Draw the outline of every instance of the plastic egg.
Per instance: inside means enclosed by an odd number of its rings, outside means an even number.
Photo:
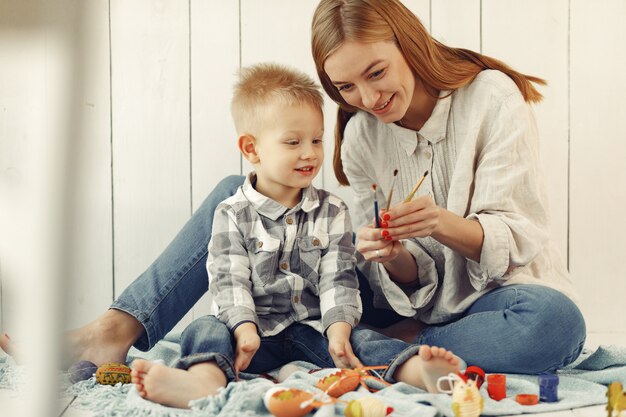
[[[98,382],[103,385],[114,385],[118,383],[126,384],[131,382],[131,371],[129,367],[123,364],[119,363],[107,363],[102,365],[97,369],[96,374],[96,378]]]
[[[267,391],[264,397],[264,403],[267,409],[276,417],[301,417],[307,414],[313,410],[311,403],[313,397],[312,393],[303,390],[278,387],[274,387]],[[309,404],[303,407],[303,403]]]

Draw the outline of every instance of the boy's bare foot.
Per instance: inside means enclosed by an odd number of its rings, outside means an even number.
[[[412,385],[432,393],[437,393],[437,381],[439,377],[448,375],[450,373],[455,373],[459,371],[459,358],[446,349],[434,346],[421,345],[419,349],[418,355],[411,358],[398,368],[394,375],[395,379]]]
[[[90,361],[99,366],[108,362],[115,362],[124,363],[129,349],[136,340],[140,337],[144,330],[143,326],[132,316],[120,310],[109,309],[100,317],[88,324],[78,329],[66,333],[66,360],[64,365],[68,366],[73,363],[82,360]]]
[[[14,346],[10,339],[9,335],[7,333],[4,333],[0,334],[0,347],[4,352],[13,357],[15,354]]]
[[[171,368],[161,364],[141,359],[137,359],[132,363],[131,380],[135,385],[138,392],[143,398],[168,406],[180,408],[189,408],[189,401],[216,394],[218,389],[226,386],[227,381],[225,375],[215,363],[211,362],[201,363],[194,365],[187,370]]]

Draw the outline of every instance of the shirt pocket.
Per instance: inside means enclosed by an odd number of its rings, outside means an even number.
[[[300,258],[300,275],[305,279],[317,285],[319,281],[319,273],[322,251],[328,248],[329,244],[329,239],[328,234],[318,233],[314,235],[301,237],[298,242],[298,247]]]
[[[277,272],[277,265],[280,252],[280,247],[281,241],[268,235],[257,236],[247,239],[247,248],[251,263],[251,278],[254,285],[259,285],[264,286],[275,281]]]

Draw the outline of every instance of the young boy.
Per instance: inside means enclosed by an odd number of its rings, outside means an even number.
[[[384,379],[405,382],[434,392],[437,377],[458,371],[459,360],[450,352],[437,347],[413,346],[357,326],[362,311],[355,268],[356,261],[347,206],[341,200],[325,191],[314,188],[311,184],[323,163],[323,99],[316,84],[305,74],[273,64],[260,64],[242,70],[234,92],[232,111],[237,132],[239,149],[254,169],[237,193],[220,204],[215,213],[207,263],[215,316],[207,316],[196,320],[181,334],[181,358],[176,369],[143,360],[133,362],[132,379],[141,395],[158,403],[185,408],[191,400],[215,394],[219,388],[236,379],[239,371],[262,373],[296,360],[304,360],[321,367],[352,367],[390,364]]]

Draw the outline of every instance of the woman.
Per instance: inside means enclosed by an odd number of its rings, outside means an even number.
[[[549,227],[545,193],[539,167],[536,124],[529,104],[542,98],[531,82],[543,84],[543,80],[518,73],[499,61],[467,50],[446,47],[433,39],[415,16],[397,0],[322,0],[314,13],[312,29],[312,48],[318,74],[325,90],[340,107],[336,124],[335,173],[340,182],[353,188],[356,198],[356,212],[351,213],[361,227],[357,233],[357,250],[364,256],[359,268],[368,279],[375,295],[375,306],[390,307],[403,316],[412,316],[427,324],[414,342],[447,347],[466,360],[491,372],[540,373],[552,371],[573,361],[584,347],[585,327],[581,312],[565,294],[573,296],[573,286],[548,236]],[[394,168],[398,168],[392,208],[383,214],[382,229],[371,226],[374,201],[371,184],[376,183],[377,199],[384,202],[391,189]],[[401,202],[426,171],[420,195],[409,202]]]
[[[570,299],[572,285],[549,240],[546,200],[538,165],[536,125],[529,104],[542,98],[531,83],[543,81],[515,72],[500,61],[466,50],[449,48],[434,40],[415,16],[397,0],[322,0],[314,13],[312,42],[313,54],[322,85],[331,98],[339,104],[335,169],[339,181],[352,187],[356,194],[357,248],[362,257],[360,264],[364,310],[363,322],[382,327],[408,316],[426,323],[415,343],[442,346],[488,372],[535,373],[552,371],[573,361],[584,347],[585,325],[580,311]],[[205,265],[213,208],[242,184],[243,177],[229,177],[217,187],[161,256],[119,298],[103,316],[71,334],[70,343],[78,357],[99,363],[124,359],[131,344],[146,350],[163,337],[207,289]],[[381,212],[380,228],[373,227],[373,184],[377,184],[377,199],[384,202],[391,189],[394,168],[398,170],[391,209]],[[413,201],[401,202],[427,170],[428,174]]]

